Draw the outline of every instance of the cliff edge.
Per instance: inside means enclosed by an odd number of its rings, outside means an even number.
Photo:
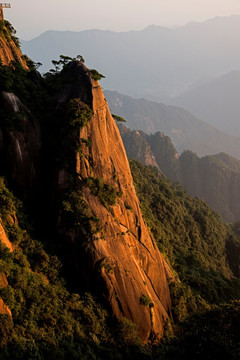
[[[93,113],[86,125],[79,128],[79,138],[81,145],[81,151],[76,152],[76,171],[78,178],[78,185],[81,189],[83,196],[92,216],[98,220],[99,229],[95,233],[93,237],[92,249],[95,271],[105,283],[105,296],[111,306],[114,315],[119,319],[125,317],[133,321],[138,326],[141,339],[145,342],[150,338],[160,338],[163,333],[164,325],[168,321],[171,305],[168,283],[168,277],[172,278],[171,273],[164,259],[160,253],[143,220],[135,190],[125,150],[116,124],[110,112],[99,83],[93,79],[88,69],[81,62],[73,62],[66,67],[65,74],[66,78],[76,79],[71,84],[67,84],[59,98],[58,108],[62,109],[77,99],[89,105],[92,109]],[[104,189],[107,194],[110,188],[115,195],[114,201],[107,203],[101,197],[96,189],[96,184]],[[77,244],[82,241],[80,234],[72,230],[70,238],[71,243]],[[62,168],[59,172],[59,184],[64,187],[63,182],[64,175]]]
[[[13,35],[17,32],[15,30],[9,22],[2,19],[0,19],[0,58],[3,66],[4,65],[10,65],[12,61],[20,63],[23,67],[23,68],[27,69],[27,66],[25,61],[22,57],[22,55],[21,51],[19,47],[19,42],[17,38]]]

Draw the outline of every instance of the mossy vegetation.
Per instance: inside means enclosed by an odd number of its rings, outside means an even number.
[[[153,306],[154,308],[154,304],[148,295],[144,294],[140,297],[139,301],[140,303],[140,304],[146,307],[152,308]]]
[[[88,105],[84,103],[78,98],[73,98],[66,104],[65,104],[62,115],[56,120],[56,126],[58,126],[56,133],[56,149],[62,156],[56,155],[59,166],[62,166],[68,170],[73,169],[75,161],[75,156],[77,151],[82,156],[82,149],[83,143],[90,148],[90,143],[88,139],[84,139],[80,138],[79,133],[80,128],[85,127],[93,114],[92,109]]]
[[[10,22],[6,20],[2,21],[0,21],[0,31],[1,37],[5,38],[8,42],[11,48],[11,41],[13,41],[17,48],[20,48],[20,43],[19,39],[14,35],[16,35],[16,31]]]
[[[0,60],[0,90],[6,92],[13,93],[18,96],[23,103],[30,109],[34,109],[37,111],[42,99],[42,95],[39,91],[39,77],[35,70],[36,69],[27,71],[19,62],[12,62],[12,66],[8,66],[2,65]]]
[[[99,81],[103,78],[105,78],[105,76],[101,74],[95,69],[89,69],[90,74],[93,80],[94,79],[95,81]]]
[[[111,114],[115,121],[122,122],[127,122],[124,118],[114,114]]]
[[[69,126],[74,127],[82,127],[86,126],[88,121],[91,117],[93,114],[93,110],[89,108],[89,106],[81,101],[79,98],[74,98],[69,101],[67,105],[67,111],[66,116],[69,122]]]
[[[100,271],[104,269],[108,272],[106,273],[112,274],[114,270],[115,267],[114,264],[111,263],[109,259],[105,257],[106,258],[103,258],[99,261],[98,266],[98,267]]]
[[[199,360],[206,359],[226,359],[237,360],[239,356],[240,343],[239,339],[240,303],[238,300],[231,303],[215,306],[203,313],[198,313],[191,316],[182,323],[177,336],[173,336],[170,338],[164,340],[160,346],[155,348],[152,355],[153,359],[169,360],[170,359],[177,359],[181,360],[186,359],[195,359]]]
[[[122,195],[110,184],[108,184],[104,183],[103,179],[99,178],[89,177],[85,179],[85,183],[90,189],[93,194],[94,195],[98,197],[103,205],[107,208],[116,204],[117,196],[118,196]]]
[[[89,209],[86,201],[84,198],[81,190],[77,190],[71,192],[64,195],[64,199],[62,203],[62,215],[69,225],[73,228],[78,228],[80,227],[85,229],[86,233],[85,238],[90,239],[92,235],[100,231],[99,220],[98,218],[92,215]]]

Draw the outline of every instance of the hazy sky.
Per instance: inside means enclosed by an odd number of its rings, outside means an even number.
[[[12,8],[5,10],[5,18],[9,20],[17,30],[18,37],[26,40],[34,37],[47,30],[70,30],[77,31],[94,28],[103,29],[108,29],[118,31],[137,30],[142,29],[151,24],[166,26],[182,25],[191,21],[202,21],[215,16],[226,16],[236,14],[240,14],[240,0],[119,0],[65,0],[43,0],[39,1],[33,0],[10,0]]]

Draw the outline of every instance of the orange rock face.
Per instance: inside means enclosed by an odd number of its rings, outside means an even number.
[[[0,297],[0,314],[8,314],[6,315],[12,316],[11,310],[9,308]],[[5,274],[3,273],[1,273],[0,276],[0,289],[6,288],[8,286],[8,282]]]
[[[1,221],[0,223],[0,240],[10,251],[11,252],[13,251],[13,247],[7,236],[3,227],[1,224]]]
[[[8,282],[5,274],[3,273],[1,274],[0,275],[0,289],[5,288],[8,286]]]
[[[8,314],[6,315],[12,316],[11,310],[9,309],[7,305],[5,305],[5,304],[1,298],[0,299],[0,314]]]
[[[81,156],[77,154],[76,169],[80,179],[91,177],[103,179],[104,183],[112,185],[118,194],[116,204],[107,208],[102,203],[98,197],[93,195],[88,187],[83,188],[84,196],[93,215],[100,219],[101,232],[96,234],[94,240],[94,258],[95,266],[100,268],[102,278],[106,286],[105,296],[111,306],[114,315],[119,319],[125,317],[133,321],[138,327],[141,339],[145,342],[151,337],[160,338],[164,330],[164,324],[168,321],[171,304],[168,283],[168,277],[172,277],[171,272],[150,235],[142,217],[138,199],[136,195],[126,153],[116,124],[110,113],[109,109],[101,88],[97,81],[91,80],[90,85],[92,96],[92,105],[94,114],[85,127],[80,128],[80,138],[88,140],[92,143],[90,148],[83,145]],[[71,97],[72,90],[67,90],[61,100]],[[143,304],[142,298],[148,299],[147,304]]]
[[[0,38],[0,58],[4,66],[5,65],[9,65],[11,61],[16,61],[22,64],[22,65],[26,70],[27,68],[26,63],[23,61],[22,56],[21,50],[18,48],[12,40],[11,41],[6,39],[2,36]]]

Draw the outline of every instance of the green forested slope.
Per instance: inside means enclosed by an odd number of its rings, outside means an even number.
[[[131,168],[137,192],[145,218],[155,238],[160,249],[166,256],[182,282],[190,287],[194,293],[200,296],[209,303],[221,303],[230,299],[238,298],[240,294],[240,282],[233,275],[229,261],[226,252],[226,244],[234,235],[228,225],[224,224],[219,215],[212,211],[206,203],[197,199],[193,199],[187,195],[181,186],[177,184],[172,184],[155,169],[148,168],[137,162],[131,161]]]
[[[11,194],[1,178],[0,195],[0,214],[3,225],[15,249],[11,254],[3,244],[0,250],[0,274],[4,273],[7,277],[9,285],[0,290],[0,296],[12,311],[12,319],[6,315],[0,315],[1,319],[1,346],[0,359],[13,359],[58,358],[63,359],[67,356],[74,359],[80,357],[88,359],[93,354],[100,352],[99,343],[106,343],[111,344],[113,340],[107,324],[108,316],[106,311],[93,297],[89,292],[81,295],[70,293],[59,273],[61,264],[57,257],[46,253],[40,242],[30,237],[29,233],[25,229],[26,221],[23,228],[20,226],[25,217],[21,211],[20,204]],[[9,217],[16,213],[20,223],[13,224],[9,222]]]
[[[207,204],[186,194],[180,185],[171,183],[155,168],[148,168],[137,162],[131,161],[131,169],[143,213],[146,221],[155,238],[160,249],[165,255],[175,272],[176,280],[170,284],[173,307],[172,311],[173,321],[173,327],[166,332],[166,336],[158,346],[153,349],[152,358],[166,360],[185,359],[238,359],[240,351],[239,333],[240,319],[240,280],[234,274],[239,276],[240,251],[239,232],[239,225],[235,224],[232,231],[230,227],[222,222],[220,216],[211,210]]]
[[[116,328],[103,306],[89,293],[78,295],[69,292],[59,274],[61,265],[57,257],[46,253],[39,241],[32,239],[26,231],[21,229],[20,225],[26,228],[26,218],[22,210],[21,203],[14,198],[1,180],[0,203],[0,214],[5,228],[16,249],[12,254],[1,246],[1,271],[7,275],[9,286],[0,292],[1,296],[12,310],[13,319],[2,314],[0,359],[14,358],[18,359],[33,358],[64,358],[68,355],[72,358],[101,359],[112,359],[111,349],[115,346],[119,357],[132,358],[134,352],[143,358],[148,358],[147,353],[139,347],[139,341],[133,325],[124,321]],[[228,344],[233,334],[235,340],[236,324],[239,306],[235,304],[228,306],[229,317],[224,316],[226,305],[211,309],[214,303],[228,302],[232,299],[238,299],[240,288],[239,280],[233,276],[226,253],[226,242],[229,237],[235,237],[230,228],[222,223],[219,217],[204,203],[198,200],[193,200],[178,186],[173,186],[164,177],[160,177],[158,172],[133,161],[131,167],[142,209],[149,227],[154,235],[161,250],[169,261],[171,267],[175,269],[176,282],[171,284],[174,323],[178,325],[176,332],[177,337],[165,339],[161,346],[154,350],[152,357],[158,359],[165,354],[168,359],[171,353],[183,358],[189,351],[193,352],[198,345],[198,338],[204,343],[204,349],[209,346],[202,329],[203,324],[207,326],[206,331],[210,334],[217,328],[215,315],[221,314],[221,331],[225,331],[220,339],[216,334],[213,340],[222,346],[225,341],[235,353],[234,343]],[[20,224],[9,224],[9,216],[16,212]],[[226,328],[230,322],[232,331],[229,337]],[[186,321],[187,317],[195,313],[200,314]],[[194,323],[194,331],[190,331]],[[189,350],[189,340],[192,344]]]

